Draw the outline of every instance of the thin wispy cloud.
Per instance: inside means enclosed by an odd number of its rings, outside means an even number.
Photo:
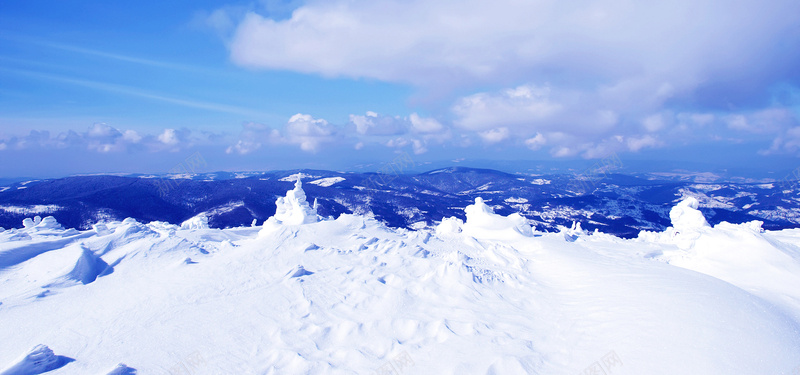
[[[268,117],[273,115],[251,109],[242,107],[218,103],[178,98],[167,96],[159,93],[155,93],[128,86],[108,83],[75,78],[59,75],[37,72],[28,70],[0,67],[0,71],[21,75],[37,79],[59,82],[93,89],[107,92],[120,94],[154,100],[186,107],[218,112],[234,114],[252,117]]]
[[[88,48],[67,44],[48,41],[22,36],[13,36],[5,35],[0,37],[2,39],[18,43],[37,46],[71,52],[79,54],[126,62],[140,65],[184,71],[207,72],[214,72],[214,70],[186,64],[176,63],[145,58]]]

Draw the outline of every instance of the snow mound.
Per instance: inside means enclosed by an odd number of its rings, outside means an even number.
[[[95,255],[92,251],[85,247],[82,247],[82,254],[78,259],[73,270],[66,276],[72,280],[77,281],[85,285],[95,281],[100,276],[108,272],[109,265],[100,258]]]
[[[209,229],[208,219],[209,218],[202,214],[191,218],[185,221],[180,225],[181,229]]]
[[[709,225],[702,213],[698,209],[699,203],[695,197],[688,197],[672,208],[669,214],[673,228],[678,232],[691,231],[695,231],[700,229],[709,227]]]
[[[515,235],[520,235],[528,237],[533,236],[533,232],[532,227],[528,224],[526,219],[517,213],[512,214],[508,216],[503,216],[495,213],[493,209],[487,205],[481,197],[475,198],[475,204],[467,206],[465,209],[467,220],[461,227],[462,232],[473,237],[490,239],[505,238]],[[453,226],[452,221],[446,225]]]
[[[275,215],[271,218],[284,225],[298,225],[318,222],[319,218],[317,214],[316,209],[311,207],[308,203],[305,193],[302,188],[301,180],[297,178],[294,189],[288,191],[285,197],[279,197],[276,201],[277,208]]]
[[[737,224],[723,222],[711,227],[698,209],[697,199],[689,197],[677,204],[670,212],[673,226],[660,233],[642,231],[637,240],[656,244],[673,245],[651,255],[655,258],[675,266],[699,272],[730,283],[744,290],[755,294],[787,311],[795,311],[794,316],[800,320],[800,289],[800,251],[798,247],[780,241],[774,232],[765,232],[762,227],[763,222],[759,221]]]
[[[97,223],[92,225],[93,230],[100,236],[102,236],[107,235],[113,233],[108,228],[106,224],[102,223]]]
[[[40,374],[60,368],[70,360],[65,357],[56,356],[52,350],[46,345],[39,344],[32,348],[29,352],[22,356],[13,364],[2,371],[0,371],[0,375],[35,375]]]
[[[442,222],[437,226],[435,230],[437,235],[456,234],[461,232],[461,228],[464,223],[461,219],[454,217],[447,218],[443,218]]]

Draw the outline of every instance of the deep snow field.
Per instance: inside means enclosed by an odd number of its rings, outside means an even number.
[[[466,208],[467,221],[447,218],[434,230],[392,229],[369,217],[352,215],[320,219],[299,184],[277,202],[278,212],[261,226],[210,230],[204,217],[196,217],[179,226],[159,222],[141,223],[131,219],[96,224],[91,231],[64,229],[51,217],[25,220],[25,228],[0,231],[0,370],[0,374],[131,374],[793,374],[800,373],[800,230],[763,231],[758,223],[707,225],[693,198],[686,198],[671,211],[672,226],[664,232],[644,232],[629,241],[601,233],[586,233],[577,225],[558,233],[538,233],[521,215],[499,216],[480,199]]]

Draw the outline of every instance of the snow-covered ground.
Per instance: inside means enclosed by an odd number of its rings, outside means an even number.
[[[310,182],[310,184],[314,184],[323,187],[328,187],[340,182],[345,181],[345,178],[336,176],[338,177],[331,177],[318,179]]]
[[[0,374],[115,374],[329,374],[796,374],[800,369],[800,230],[762,232],[759,223],[708,225],[691,197],[676,206],[670,214],[674,226],[663,232],[645,232],[632,241],[581,230],[578,224],[559,233],[536,233],[520,215],[499,216],[480,199],[466,208],[467,221],[447,217],[435,230],[392,229],[369,217],[345,214],[334,220],[319,219],[299,184],[278,202],[279,213],[261,226],[210,230],[204,217],[193,218],[180,226],[159,222],[139,223],[132,219],[96,224],[90,232],[63,228],[52,218],[26,220],[24,228],[0,232],[0,369]]]

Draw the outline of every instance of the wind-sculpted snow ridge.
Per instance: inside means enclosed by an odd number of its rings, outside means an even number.
[[[11,365],[4,370],[0,371],[0,375],[37,375],[57,369],[68,363],[71,359],[66,357],[58,356],[48,347],[40,344],[34,347]]]
[[[0,232],[0,367],[31,369],[30,363],[49,364],[54,354],[42,342],[71,359],[46,374],[375,374],[773,374],[790,373],[800,366],[800,230],[762,231],[758,223],[705,225],[692,201],[678,203],[672,227],[663,232],[644,232],[631,241],[598,232],[585,232],[578,222],[558,233],[536,232],[517,215],[499,215],[480,198],[466,208],[466,222],[447,217],[433,231],[390,228],[371,217],[344,214],[335,219],[319,219],[299,183],[278,201],[283,209],[261,227],[206,228],[199,219],[183,227],[162,222],[140,223],[133,219],[97,223],[88,231],[65,231],[46,218],[28,227]],[[16,357],[30,347],[32,354]]]

